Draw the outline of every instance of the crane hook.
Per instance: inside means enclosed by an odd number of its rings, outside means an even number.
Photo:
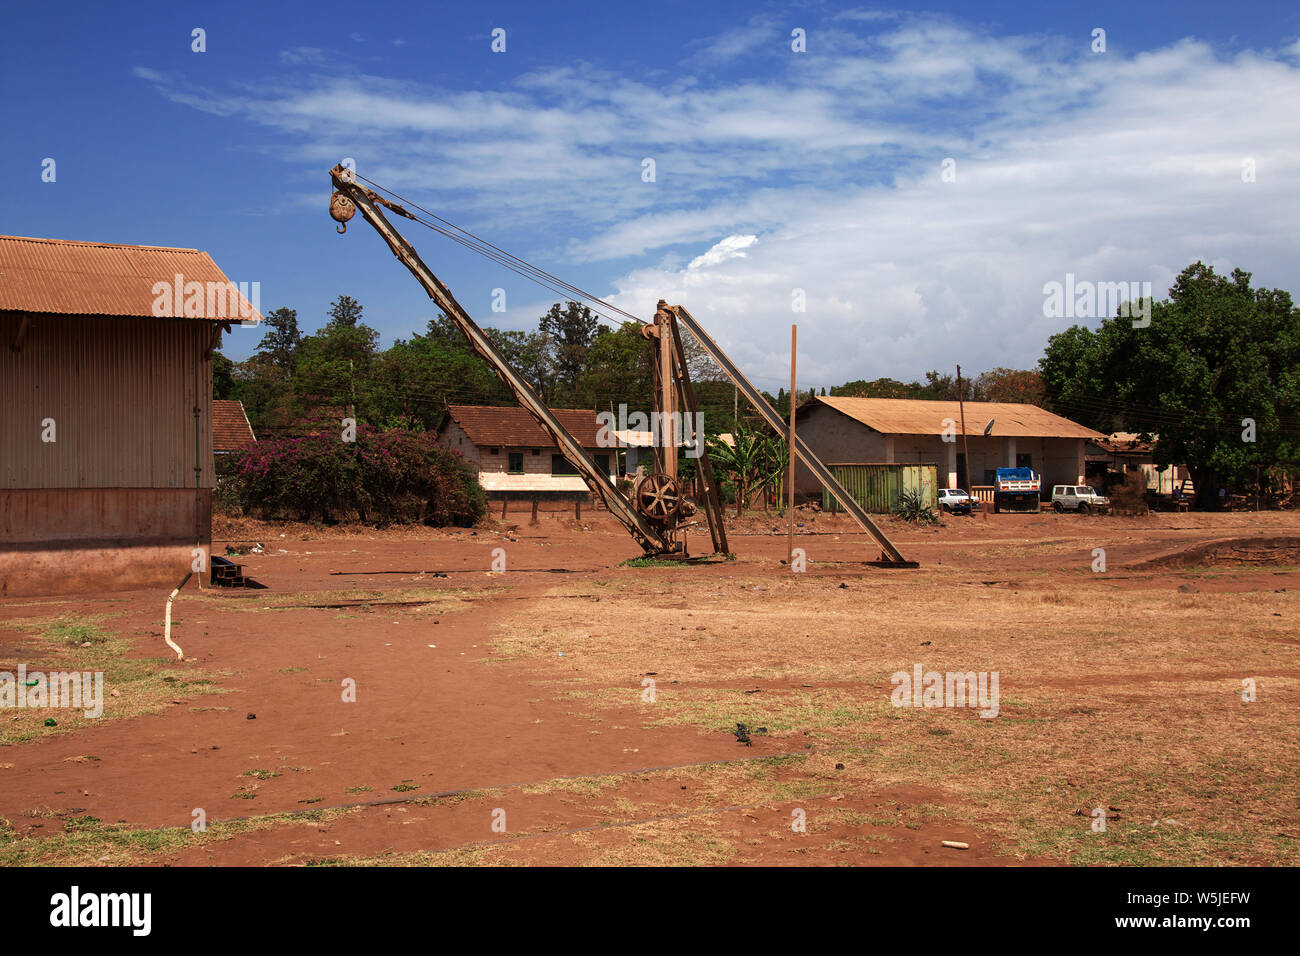
[[[346,223],[355,215],[356,209],[354,202],[348,197],[339,191],[335,191],[331,198],[329,209],[330,216],[340,224],[336,231],[340,234],[346,233]]]

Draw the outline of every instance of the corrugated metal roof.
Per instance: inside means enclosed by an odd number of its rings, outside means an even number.
[[[475,446],[536,447],[554,447],[552,440],[527,410],[520,407],[508,407],[448,405],[448,416],[461,426]],[[597,435],[599,427],[595,410],[551,409],[553,413],[570,433],[586,448],[598,448]]]
[[[214,399],[212,403],[212,418],[213,448],[214,452],[230,452],[237,451],[255,442],[256,439],[242,403],[236,400],[218,400]]]
[[[799,415],[807,414],[820,402],[884,434],[937,435],[945,430],[945,418],[956,422],[955,431],[960,434],[962,417],[958,401],[867,398],[819,396],[800,408]],[[965,435],[980,436],[991,419],[995,422],[989,435],[997,437],[1081,438],[1094,440],[1106,438],[1100,433],[1031,404],[980,402],[965,402]]]
[[[262,317],[236,288],[228,305],[223,294],[231,282],[206,252],[190,249],[126,245],[0,235],[0,310],[76,315],[153,317],[162,316],[190,317],[198,320],[261,321]],[[203,316],[184,316],[185,283],[202,282],[204,293]],[[169,286],[165,300],[154,287],[160,282]],[[181,286],[177,289],[176,276],[181,276]],[[155,306],[161,301],[164,311]],[[208,290],[213,290],[210,304]]]

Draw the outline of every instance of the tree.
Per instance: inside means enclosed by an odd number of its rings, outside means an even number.
[[[916,382],[904,383],[887,377],[870,381],[856,380],[831,388],[831,396],[886,398],[917,398],[928,397],[925,393],[925,387]]]
[[[1300,314],[1287,291],[1250,288],[1251,274],[1236,268],[1230,277],[1217,276],[1212,267],[1198,262],[1184,269],[1170,290],[1169,299],[1152,304],[1148,327],[1135,327],[1133,318],[1121,315],[1103,320],[1096,332],[1078,325],[1051,337],[1040,366],[1047,399],[1064,414],[1102,431],[1124,430],[1159,435],[1153,453],[1158,466],[1186,463],[1196,487],[1198,506],[1211,505],[1220,487],[1242,488],[1254,482],[1257,474],[1276,464],[1293,465],[1300,460]]]
[[[977,401],[1042,404],[1044,400],[1043,380],[1040,372],[1033,370],[1017,370],[1000,367],[982,373],[973,380],[973,392]]]
[[[219,351],[214,351],[212,357],[212,397],[216,400],[235,399],[239,397],[239,384],[234,377],[235,363]]]
[[[926,383],[922,388],[922,394],[915,397],[931,399],[955,401],[959,399],[966,401],[971,401],[975,399],[974,387],[970,377],[966,375],[962,376],[960,395],[955,374],[941,374],[936,370],[932,370],[925,373]]]
[[[257,348],[257,353],[266,358],[271,365],[283,372],[286,377],[292,377],[298,349],[302,338],[299,329],[296,310],[282,307],[265,315],[266,332]]]
[[[329,320],[329,326],[337,326],[355,328],[361,320],[363,313],[363,307],[358,301],[347,295],[340,295],[332,303],[328,312]]]
[[[556,397],[567,397],[573,392],[586,365],[588,354],[596,337],[599,324],[597,316],[587,306],[575,301],[569,301],[563,306],[558,302],[539,320],[539,333],[548,340],[550,366],[553,372]]]
[[[390,426],[406,423],[432,429],[448,404],[511,404],[513,399],[485,361],[474,352],[461,332],[445,315],[439,314],[428,321],[425,334],[416,334],[409,340],[400,339],[378,357],[371,367],[365,391],[367,402],[365,409],[368,420]],[[494,341],[501,334],[489,329],[485,330]]]
[[[377,331],[360,322],[363,307],[351,297],[340,295],[329,310],[330,320],[318,333],[302,338],[297,349],[295,391],[301,405],[355,408],[367,397],[369,375],[377,353],[379,337]]]
[[[650,371],[650,343],[640,335],[641,323],[628,321],[615,330],[600,328],[587,352],[583,369],[574,389],[575,397],[584,407],[603,408],[626,403],[630,410],[648,412],[652,409],[652,381]]]
[[[715,436],[709,438],[708,451],[724,476],[736,485],[736,515],[740,517],[752,489],[764,481],[765,467],[768,463],[767,437],[757,428],[738,423],[732,433],[733,444],[728,444]]]

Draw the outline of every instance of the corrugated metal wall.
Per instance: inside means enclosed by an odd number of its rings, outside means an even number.
[[[212,324],[194,320],[34,315],[19,353],[10,348],[20,327],[20,316],[0,312],[0,487],[12,489],[82,488],[193,488],[195,480],[195,374],[198,367],[200,485],[211,489],[214,483],[211,438],[211,360],[201,358],[210,341]],[[55,443],[42,442],[43,419],[55,419]]]
[[[928,505],[937,508],[937,464],[831,464],[827,466],[841,484],[868,513],[888,514],[897,507],[901,493],[912,491],[920,492]],[[827,510],[842,510],[832,495],[823,489],[822,507]]]

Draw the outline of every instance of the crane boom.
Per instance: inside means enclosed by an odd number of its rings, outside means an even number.
[[[655,526],[639,514],[606,472],[600,468],[579,441],[565,427],[536,393],[528,382],[514,370],[488,337],[420,258],[413,247],[391,223],[380,209],[380,204],[400,215],[413,218],[406,210],[357,184],[353,170],[341,164],[330,170],[335,192],[351,202],[377,231],[397,257],[415,277],[430,297],[466,337],[472,349],[485,360],[523,408],[528,410],[565,456],[579,471],[588,487],[604,501],[609,511],[624,524],[637,542],[649,553],[667,553],[674,547]],[[351,216],[350,212],[334,215],[340,201],[337,194],[330,211],[341,223]]]

